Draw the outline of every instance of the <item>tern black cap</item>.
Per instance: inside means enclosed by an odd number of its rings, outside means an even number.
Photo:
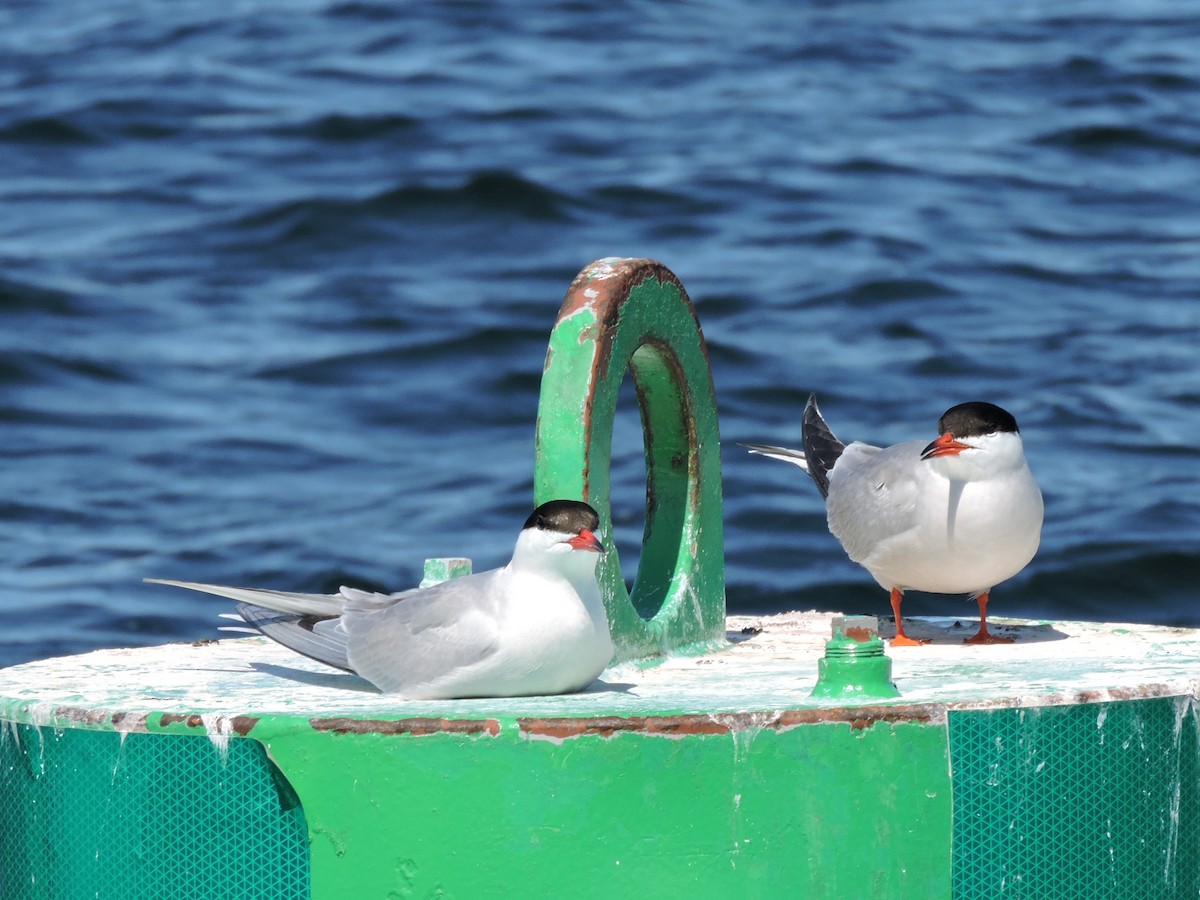
[[[956,405],[945,412],[939,421],[938,429],[940,434],[949,433],[956,438],[976,437],[996,432],[1019,432],[1015,418],[1003,408],[991,403],[980,401],[973,401]]]
[[[599,516],[589,504],[572,500],[552,500],[538,506],[526,521],[524,527],[569,534],[577,534],[584,530],[595,531],[599,526]]]

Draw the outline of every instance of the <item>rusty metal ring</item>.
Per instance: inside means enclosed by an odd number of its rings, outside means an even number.
[[[645,528],[637,576],[631,594],[625,587],[615,546],[597,570],[619,660],[676,651],[698,644],[706,646],[723,638],[725,614],[720,450],[715,394],[704,340],[695,311],[681,283],[664,265],[645,259],[605,259],[589,265],[572,282],[550,338],[539,400],[534,499],[579,498],[593,505],[600,514],[605,535],[611,536],[610,472],[612,433],[619,390],[627,368],[632,373],[643,425],[647,478]]]

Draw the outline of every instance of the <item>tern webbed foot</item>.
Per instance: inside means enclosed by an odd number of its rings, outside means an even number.
[[[980,645],[987,644],[1009,644],[1014,643],[1014,639],[1010,637],[993,635],[983,627],[973,636],[964,640],[964,643]]]

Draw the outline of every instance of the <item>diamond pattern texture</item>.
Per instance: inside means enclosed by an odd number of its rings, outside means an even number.
[[[1181,697],[1037,708],[950,712],[949,721],[953,800],[953,897],[957,899],[1042,898],[1091,900],[1200,897],[1200,783],[1197,709],[1191,698]]]
[[[309,894],[309,857],[306,822],[297,797],[256,740],[233,739],[222,749],[203,736],[132,734],[0,724],[0,896],[6,900],[43,900],[90,897],[117,900],[216,900],[220,898],[307,898]]]

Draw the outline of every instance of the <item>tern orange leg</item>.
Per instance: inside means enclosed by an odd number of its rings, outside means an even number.
[[[965,643],[979,644],[1012,643],[1013,638],[992,635],[987,629],[986,616],[986,609],[989,597],[988,593],[984,592],[977,596],[980,614],[980,626],[978,632],[972,637],[965,639]]]
[[[893,610],[896,626],[896,634],[892,641],[892,646],[919,646],[929,642],[925,640],[911,639],[904,631],[900,610],[902,594],[898,588],[893,587],[891,591],[891,605]]]

